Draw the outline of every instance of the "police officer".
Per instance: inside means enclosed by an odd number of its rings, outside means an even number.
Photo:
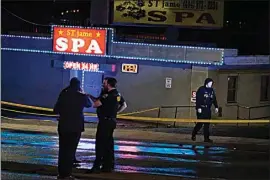
[[[77,142],[76,145],[75,154],[73,163],[73,167],[76,167],[80,165],[78,164],[82,161],[77,160],[76,155],[76,151],[79,143],[80,137],[79,137]],[[69,85],[68,87],[62,90],[60,94],[64,93],[66,91],[71,87]],[[82,90],[80,87],[80,92],[82,92]]]
[[[213,85],[213,81],[211,78],[207,78],[205,81],[204,86],[202,86],[197,90],[196,95],[196,107],[197,119],[211,119],[211,107],[213,103],[215,107],[215,112],[218,113],[218,106],[215,93],[212,87]],[[213,142],[209,137],[209,129],[210,123],[206,123],[198,122],[195,126],[192,133],[192,140],[195,141],[196,139],[196,135],[197,133],[202,127],[204,124],[204,141],[212,143]]]
[[[92,169],[87,172],[93,173],[97,173],[101,171],[104,172],[111,172],[114,168],[114,144],[113,133],[116,126],[116,118],[117,114],[123,111],[127,106],[124,99],[118,92],[116,88],[117,82],[115,78],[105,78],[103,82],[103,93],[101,93],[102,96],[97,99],[92,99],[94,102],[94,107],[96,107],[99,120],[96,135],[96,148],[95,146],[96,158]],[[102,167],[100,170],[100,165]]]
[[[58,168],[58,175],[57,179],[72,179],[72,167],[74,159],[77,146],[81,136],[81,134],[84,130],[84,120],[83,109],[86,107],[91,107],[91,102],[87,95],[81,92],[80,91],[80,81],[76,78],[72,78],[70,82],[70,86],[61,92],[57,101],[54,108],[54,112],[60,115],[59,120],[58,126],[59,142]]]
[[[101,90],[100,94],[98,98],[93,99],[93,96],[91,96],[91,99],[94,101],[98,100],[96,99],[101,99],[103,95],[107,93],[106,91],[108,90],[104,88],[104,85]],[[98,118],[99,120],[102,114],[102,108],[101,107],[103,106],[99,106],[99,108],[98,106],[96,111],[97,113]],[[103,81],[103,85],[108,79],[108,77],[105,77]]]

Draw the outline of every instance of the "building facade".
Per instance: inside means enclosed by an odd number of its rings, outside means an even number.
[[[205,78],[209,77],[213,78],[219,104],[222,109],[222,117],[230,119],[243,118],[257,118],[270,116],[269,100],[270,92],[269,84],[270,68],[269,56],[238,57],[236,49],[227,49],[181,46],[175,46],[154,44],[130,43],[114,41],[114,29],[98,29],[71,27],[60,27],[54,26],[52,36],[45,37],[2,35],[2,45],[1,49],[2,55],[2,101],[12,102],[22,104],[52,108],[61,90],[66,87],[72,77],[78,77],[82,82],[83,89],[96,97],[100,92],[103,78],[107,76],[116,77],[119,82],[118,87],[128,104],[127,112],[139,111],[164,106],[184,106],[178,108],[176,115],[174,107],[161,108],[160,113],[159,110],[143,112],[135,115],[140,116],[180,118],[193,118],[195,114],[193,93],[204,83]],[[75,32],[74,36],[68,37],[68,32]],[[261,108],[246,108],[256,106]],[[92,108],[88,112],[96,111]]]

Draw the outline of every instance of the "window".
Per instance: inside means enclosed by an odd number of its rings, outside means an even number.
[[[227,103],[234,103],[236,102],[237,86],[237,81],[238,77],[236,76],[228,76],[228,84],[227,99]]]
[[[269,101],[269,88],[270,82],[269,84],[270,80],[270,76],[268,75],[265,75],[261,76],[261,84],[260,97],[260,101]]]

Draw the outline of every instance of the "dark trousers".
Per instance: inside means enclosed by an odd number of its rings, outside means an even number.
[[[192,136],[196,136],[196,135],[200,129],[201,129],[203,125],[204,127],[204,139],[207,140],[208,140],[210,135],[209,130],[210,123],[206,123],[198,122],[195,126],[192,133]],[[211,109],[207,108],[203,108],[202,111],[202,113],[198,113],[197,111],[197,119],[211,119]]]
[[[81,136],[81,135],[80,133],[78,140],[77,138],[78,141],[76,143],[76,147],[75,151],[74,160],[76,160],[76,153],[77,149]]]
[[[59,134],[59,146],[58,165],[58,171],[59,175],[64,177],[69,176],[72,174],[72,168],[75,155],[77,146],[81,136],[81,132],[58,132]]]
[[[113,134],[115,127],[116,129],[116,124],[115,120],[109,119],[100,119],[98,125],[96,135],[95,148],[96,158],[94,162],[93,168],[100,168],[101,164],[103,168],[108,169],[114,169],[114,143]]]

